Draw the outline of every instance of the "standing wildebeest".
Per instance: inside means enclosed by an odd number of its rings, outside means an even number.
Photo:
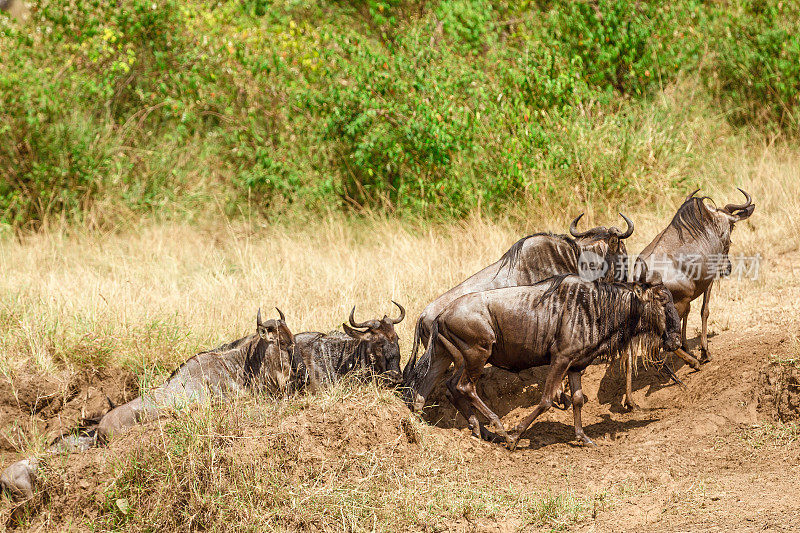
[[[586,443],[592,443],[582,430],[581,408],[585,400],[581,385],[581,373],[598,356],[606,354],[613,357],[633,342],[653,350],[663,346],[671,350],[679,345],[679,320],[670,293],[662,284],[648,284],[643,277],[635,283],[586,281],[575,275],[560,275],[532,286],[502,288],[464,295],[448,305],[434,321],[427,349],[407,380],[406,399],[416,411],[422,410],[427,397],[453,362],[456,370],[447,383],[454,406],[465,417],[475,437],[489,438],[472,409],[479,411],[505,440],[511,450],[515,448],[522,434],[537,417],[551,407],[564,376],[569,375],[576,437]],[[514,372],[545,365],[550,366],[540,403],[509,435],[500,420],[478,395],[476,385],[486,363]]]
[[[572,221],[569,230],[572,236],[538,233],[520,239],[496,262],[475,274],[437,298],[424,309],[416,324],[411,357],[404,370],[404,377],[415,367],[420,343],[427,344],[433,321],[445,307],[464,294],[499,288],[532,285],[556,275],[575,274],[588,267],[591,271],[586,273],[594,278],[599,275],[606,281],[624,281],[627,277],[627,251],[623,240],[631,236],[635,226],[629,218],[619,213],[627,225],[627,230],[623,231],[615,227],[598,227],[582,232],[577,231],[577,224],[583,214]],[[605,261],[604,265],[584,265],[578,264],[589,257]],[[585,252],[592,252],[583,257]]]
[[[734,224],[751,216],[755,207],[749,194],[739,188],[747,201],[743,204],[729,204],[721,209],[706,204],[707,197],[695,197],[699,188],[688,196],[680,207],[670,223],[638,256],[649,266],[649,282],[660,278],[671,293],[678,313],[682,321],[681,336],[681,349],[674,352],[694,368],[699,369],[699,363],[710,360],[707,333],[708,306],[712,285],[716,278],[730,274],[731,264],[728,256]],[[703,298],[701,309],[701,357],[699,362],[686,352],[686,332],[690,303],[702,294]],[[626,372],[626,396],[629,407],[636,407],[631,398],[632,388],[632,354],[629,354]]]
[[[103,417],[98,427],[98,438],[105,441],[113,434],[123,432],[135,424],[158,418],[165,409],[201,401],[209,397],[221,397],[248,389],[265,389],[282,392],[292,381],[291,353],[294,345],[294,337],[286,324],[284,314],[279,309],[280,320],[271,319],[263,322],[259,308],[256,333],[208,351],[197,354],[175,370],[164,384],[133,400],[112,410]]]
[[[359,323],[354,320],[355,305],[349,316],[350,326],[342,324],[346,334],[335,332],[327,334],[316,332],[303,332],[295,335],[295,349],[294,356],[295,364],[299,364],[295,371],[295,379],[302,385],[308,384],[312,392],[320,387],[336,383],[343,375],[353,372],[359,372],[380,377],[393,386],[401,383],[399,339],[394,327],[405,318],[405,309],[399,303],[392,301],[400,309],[400,316],[396,320],[385,315],[381,320],[375,319]],[[366,328],[363,332],[355,328]]]

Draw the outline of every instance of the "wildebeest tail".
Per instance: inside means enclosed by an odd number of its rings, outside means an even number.
[[[416,366],[418,351],[421,340],[423,324],[422,316],[421,314],[416,323],[413,342],[411,357],[403,369],[403,383],[405,384],[408,380],[415,366]]]
[[[404,369],[404,382],[405,392],[404,397],[408,405],[412,407],[415,398],[417,390],[422,381],[427,374],[430,368],[435,344],[434,340],[438,335],[438,320],[435,320],[431,329],[429,336],[428,346],[417,363],[415,356],[409,363],[415,362],[414,367]]]

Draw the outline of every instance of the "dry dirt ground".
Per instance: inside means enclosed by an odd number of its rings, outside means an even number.
[[[539,491],[558,484],[568,485],[580,496],[602,495],[592,519],[568,527],[577,531],[800,531],[800,441],[796,432],[774,422],[779,409],[784,420],[796,419],[800,413],[797,367],[788,366],[790,377],[783,376],[782,398],[774,399],[775,379],[774,360],[799,360],[800,309],[800,253],[786,253],[762,264],[762,281],[738,290],[722,287],[725,298],[712,299],[712,311],[726,305],[732,321],[723,329],[712,327],[711,349],[713,360],[697,372],[684,365],[677,371],[687,389],[671,384],[654,370],[640,371],[634,382],[634,398],[642,409],[631,413],[622,412],[619,403],[624,385],[619,368],[595,365],[587,369],[583,382],[589,401],[583,408],[585,432],[597,443],[596,450],[572,442],[571,414],[550,410],[532,426],[518,451],[512,454],[499,447],[469,438],[463,419],[453,418],[453,410],[441,394],[441,408],[433,408],[428,418],[440,420],[438,425],[460,427],[464,446],[470,451],[472,468],[496,477],[499,483],[522,484]],[[538,399],[544,371],[528,372],[518,375],[487,368],[488,383],[479,391],[508,427],[517,422]],[[603,497],[615,502],[605,507]],[[690,345],[699,342],[690,335]]]
[[[574,443],[571,412],[550,411],[532,426],[516,452],[473,439],[439,390],[430,399],[441,404],[430,408],[426,416],[437,446],[462,457],[469,475],[493,484],[538,494],[568,489],[590,506],[576,521],[544,526],[579,531],[800,531],[800,439],[796,427],[777,422],[777,415],[790,422],[799,415],[796,362],[800,354],[797,334],[800,311],[800,251],[790,251],[764,262],[759,282],[724,281],[712,299],[711,361],[698,372],[672,361],[686,388],[671,384],[654,369],[640,369],[634,384],[634,398],[642,409],[629,413],[619,407],[624,383],[618,368],[597,364],[587,369],[583,382],[589,400],[583,411],[586,434],[597,443],[596,449]],[[392,441],[400,469],[413,460],[417,444],[398,440],[407,413],[399,401],[370,409],[369,416],[356,418],[347,405],[331,407],[329,411],[293,414],[279,421],[277,435],[297,433],[294,445],[266,439],[264,447],[289,446],[293,451],[280,460],[311,461],[340,455],[345,445],[375,453],[374,442]],[[46,382],[17,380],[3,384],[0,412],[4,428],[13,417],[25,431],[51,434],[105,409],[106,396],[119,403],[137,392],[132,375],[104,374]],[[545,368],[515,375],[489,368],[479,391],[509,427],[537,402]],[[71,469],[72,483],[63,495],[73,508],[86,505],[80,490],[94,490],[104,482],[97,461],[107,451],[95,450]],[[470,531],[509,531],[542,527],[520,522],[517,516],[487,518],[469,518],[430,524],[441,530]],[[25,446],[22,435],[17,443],[5,439],[0,447],[3,467],[20,456],[13,450]],[[363,431],[360,440],[341,439],[351,426]],[[691,340],[698,321],[694,310],[689,332]],[[132,445],[128,440],[112,446],[112,450]],[[256,453],[237,444],[240,453]],[[303,529],[303,523],[292,523],[290,529]]]

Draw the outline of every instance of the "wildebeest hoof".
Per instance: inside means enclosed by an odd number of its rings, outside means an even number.
[[[627,411],[632,412],[640,410],[640,405],[639,407],[633,400],[627,399],[623,402],[623,406]]]
[[[707,350],[702,350],[701,348],[701,354],[699,359],[699,363],[701,364],[705,364],[711,361],[712,357],[711,356]]]
[[[597,445],[590,439],[584,434],[580,435],[577,435],[578,440],[580,440],[583,444],[590,445],[596,448],[597,448]]]
[[[561,394],[554,399],[553,407],[562,410],[567,410],[572,404],[571,397],[561,390]]]
[[[521,434],[514,434],[508,435],[508,433],[505,437],[506,442],[506,446],[510,452],[515,451],[521,437]]]
[[[472,435],[474,437],[490,443],[501,443],[504,441],[504,437],[496,433],[491,432],[484,427],[481,427],[481,430],[479,434],[477,434],[473,430]]]

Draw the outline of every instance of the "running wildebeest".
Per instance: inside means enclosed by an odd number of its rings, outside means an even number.
[[[747,201],[743,204],[729,204],[720,209],[705,202],[710,197],[696,197],[697,189],[690,194],[679,208],[669,225],[640,253],[639,258],[647,264],[650,282],[658,277],[672,294],[676,309],[682,321],[681,336],[681,348],[674,352],[695,369],[699,369],[700,363],[710,360],[707,332],[708,307],[712,285],[716,278],[731,274],[731,264],[728,256],[734,224],[751,216],[755,207],[749,194],[739,188]],[[701,357],[699,361],[689,354],[686,344],[686,332],[690,303],[702,294],[703,298],[701,309]],[[628,407],[635,408],[635,404],[631,398],[632,390],[632,354],[629,354],[626,371],[626,401]]]
[[[433,321],[445,307],[464,294],[498,288],[531,285],[556,275],[567,274],[576,274],[585,269],[592,280],[599,275],[606,281],[623,281],[627,279],[627,252],[624,242],[634,232],[634,224],[629,218],[619,213],[628,226],[625,232],[615,227],[597,227],[581,232],[576,227],[583,214],[572,221],[569,229],[571,236],[542,233],[530,235],[519,240],[496,262],[475,274],[437,298],[424,309],[416,324],[411,358],[404,370],[404,378],[415,366],[420,343],[426,346]],[[603,261],[603,265],[581,265],[588,258]]]
[[[98,438],[105,441],[113,434],[121,433],[136,424],[158,418],[165,409],[198,402],[210,397],[222,397],[245,390],[264,389],[272,391],[285,391],[293,379],[291,355],[294,347],[294,336],[286,324],[284,314],[278,309],[281,318],[262,321],[260,308],[257,317],[257,332],[253,334],[196,355],[175,370],[164,384],[133,400],[112,410],[103,417],[98,428]]]
[[[569,377],[576,437],[586,443],[592,443],[582,430],[581,411],[584,400],[581,383],[581,372],[600,355],[614,356],[634,342],[651,352],[662,347],[673,350],[680,342],[680,322],[669,291],[661,284],[647,284],[645,266],[641,278],[632,283],[587,281],[576,275],[560,275],[534,285],[495,289],[463,295],[446,307],[434,321],[427,349],[407,380],[406,400],[415,411],[422,410],[427,397],[453,362],[456,370],[447,383],[454,406],[466,419],[475,437],[491,438],[473,411],[473,407],[489,421],[511,450],[515,449],[522,434],[539,415],[551,407],[565,374]],[[476,384],[486,363],[515,373],[536,366],[550,365],[540,404],[509,434],[499,418],[477,394]]]
[[[316,332],[303,332],[295,335],[295,364],[299,363],[295,375],[301,386],[307,383],[311,391],[335,383],[346,374],[357,372],[379,377],[395,387],[401,383],[399,339],[394,327],[404,319],[406,313],[402,305],[393,301],[400,311],[399,318],[391,318],[385,315],[382,320],[375,319],[357,323],[354,318],[355,305],[351,311],[348,324],[342,324],[346,334],[335,332],[327,334]],[[355,328],[365,328],[363,331]]]

